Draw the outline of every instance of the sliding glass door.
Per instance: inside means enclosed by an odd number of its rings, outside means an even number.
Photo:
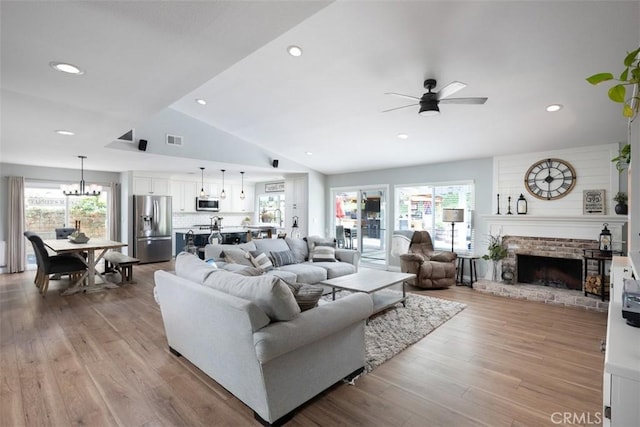
[[[333,222],[335,226],[335,234],[339,246],[349,248],[358,249],[361,253],[361,263],[385,267],[387,263],[387,221],[386,216],[387,188],[372,187],[367,188],[332,190],[332,194],[335,201],[333,212]]]

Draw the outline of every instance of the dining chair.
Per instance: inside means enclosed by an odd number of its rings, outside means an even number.
[[[339,225],[337,226],[336,227],[336,235],[335,235],[337,246],[340,248],[344,248],[346,245],[346,240],[345,229],[343,225]]]
[[[49,282],[49,275],[57,273],[64,274],[69,274],[71,278],[76,278],[86,270],[87,266],[82,260],[75,256],[62,254],[58,255],[50,256],[41,238],[35,233],[26,230],[23,235],[32,243],[36,257],[38,268],[36,275],[35,283],[43,296],[46,294]]]

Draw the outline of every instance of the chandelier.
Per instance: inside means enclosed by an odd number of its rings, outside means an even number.
[[[81,155],[77,157],[81,159],[81,179],[79,184],[65,185],[61,186],[62,191],[65,196],[96,196],[100,195],[102,190],[101,186],[91,184],[88,188],[85,184],[83,173],[83,162],[86,157]]]

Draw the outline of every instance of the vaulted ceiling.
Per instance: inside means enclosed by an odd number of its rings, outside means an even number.
[[[621,72],[624,53],[637,47],[640,40],[640,1],[492,1],[184,2],[41,2],[1,1],[2,97],[0,155],[1,162],[77,168],[77,154],[89,155],[85,168],[114,171],[138,169],[142,161],[147,169],[179,171],[203,165],[201,159],[175,158],[131,151],[127,156],[108,146],[122,132],[140,125],[167,108],[192,116],[217,129],[322,173],[332,174],[624,141],[626,134],[620,107],[607,100],[605,87],[591,87],[584,78],[599,71]],[[426,117],[418,115],[418,106],[382,113],[386,110],[414,102],[384,93],[393,92],[419,97],[424,93],[423,82],[427,78],[438,79],[436,90],[455,80],[468,84],[453,97],[488,97],[485,105],[440,104],[441,115]],[[67,75],[51,69],[50,61],[71,62],[86,71],[82,76]],[[293,44],[303,49],[301,57],[291,57],[286,50]],[[66,138],[53,132],[58,129],[74,130],[75,136]],[[544,110],[550,103],[564,106],[554,114]],[[216,141],[203,141],[202,151],[213,149]],[[198,98],[208,101],[204,106],[194,102]],[[211,160],[211,167],[222,166]]]

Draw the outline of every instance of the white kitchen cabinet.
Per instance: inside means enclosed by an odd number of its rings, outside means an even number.
[[[249,186],[245,185],[244,189],[245,199],[243,200],[239,198],[243,187],[239,184],[230,184],[226,183],[225,186],[226,199],[219,199],[220,213],[252,213],[255,208],[254,206],[255,194],[253,186]],[[219,191],[217,194],[218,198],[222,187],[219,186]]]
[[[140,195],[170,195],[169,186],[169,180],[166,178],[155,177],[139,176],[133,176],[133,194]]]
[[[199,184],[194,181],[171,180],[170,185],[170,193],[172,197],[172,211],[178,213],[191,213],[196,212],[196,198],[200,191]]]
[[[611,275],[612,288],[610,294],[610,302],[608,315],[603,386],[603,411],[602,416],[603,426],[619,427],[640,426],[640,407],[639,403],[640,389],[640,328],[628,325],[622,317],[622,303],[621,299],[623,283],[623,279],[631,277],[631,268],[627,257],[614,257],[612,262]]]

